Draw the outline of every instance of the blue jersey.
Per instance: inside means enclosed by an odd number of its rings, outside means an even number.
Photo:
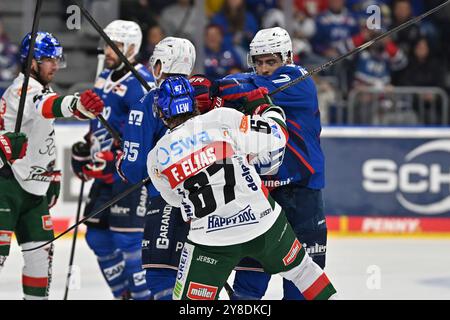
[[[130,183],[136,184],[148,176],[147,169],[147,155],[152,150],[156,143],[165,133],[167,129],[160,118],[153,115],[152,108],[154,100],[154,89],[148,93],[137,103],[131,107],[123,133],[123,144],[124,158],[121,167],[123,173]],[[158,196],[159,194],[152,184],[148,184],[147,190],[150,197]]]
[[[115,82],[111,78],[113,70],[105,69],[99,76],[96,81],[94,91],[103,100],[105,107],[103,113],[104,118],[110,125],[114,129],[122,136],[125,124],[128,119],[128,115],[131,106],[137,103],[144,95],[146,91],[137,78],[130,72],[127,73]],[[106,151],[119,148],[118,144],[114,145],[113,138],[99,120],[93,118],[90,122],[91,157],[99,151]],[[154,83],[153,75],[142,65],[138,63],[135,67],[142,77],[152,86]],[[115,180],[120,179],[116,173]]]
[[[283,185],[294,183],[314,189],[322,189],[325,183],[324,178],[324,156],[320,144],[321,123],[315,84],[311,78],[306,79],[278,93],[271,97],[274,104],[283,108],[286,114],[289,137],[283,162],[276,174],[261,177],[268,188],[273,188]],[[247,92],[258,87],[265,87],[271,92],[277,88],[305,74],[306,70],[299,66],[290,65],[280,67],[270,76],[262,76],[251,73],[230,75],[226,79],[237,79],[238,85],[232,85],[232,81],[222,90],[222,95],[225,99],[241,92]]]

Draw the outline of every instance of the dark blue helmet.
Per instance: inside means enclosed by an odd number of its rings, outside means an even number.
[[[156,92],[153,108],[155,115],[158,115],[158,110],[161,111],[165,119],[167,119],[179,115],[193,112],[195,107],[194,100],[194,90],[187,78],[180,76],[173,76],[164,80]]]
[[[47,32],[38,31],[36,38],[33,57],[38,63],[43,58],[51,58],[56,59],[60,62],[60,66],[64,65],[63,49],[58,40],[51,34]],[[31,39],[31,33],[28,33],[23,39],[21,45],[20,51],[20,55],[22,63],[26,61],[30,45]]]

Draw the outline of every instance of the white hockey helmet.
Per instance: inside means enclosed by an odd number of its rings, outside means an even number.
[[[143,37],[142,32],[140,26],[136,22],[124,20],[115,20],[108,24],[104,31],[111,39],[113,41],[119,42],[123,43],[123,54],[125,55],[131,45],[134,45],[134,49],[131,55],[126,58],[130,59],[134,58],[138,53],[140,49]]]
[[[247,62],[249,66],[254,68],[254,57],[259,55],[280,53],[284,65],[287,63],[288,58],[293,59],[292,50],[292,42],[290,37],[287,31],[280,27],[272,27],[274,28],[269,28],[258,31],[252,40],[249,47],[249,53],[247,56]]]
[[[182,38],[170,37],[166,37],[157,44],[149,61],[153,74],[156,79],[159,79],[162,73],[173,74],[190,75],[194,67],[196,57],[196,53],[194,45],[189,40]],[[154,67],[159,60],[161,63],[161,72],[157,77],[154,73]]]

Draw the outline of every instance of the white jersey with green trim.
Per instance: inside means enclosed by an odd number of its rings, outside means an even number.
[[[30,76],[24,108],[23,118],[20,131],[26,134],[28,138],[28,146],[26,154],[24,158],[17,160],[11,165],[14,176],[23,189],[32,194],[37,195],[45,195],[47,191],[51,178],[50,173],[54,168],[56,157],[54,119],[44,118],[38,109],[38,106],[47,96],[51,97],[56,95],[50,91],[45,90],[44,86]],[[0,116],[3,120],[5,131],[14,131],[19,107],[20,94],[24,78],[24,76],[21,72],[19,75],[4,93],[1,99],[1,108],[4,112]]]
[[[284,120],[279,113],[270,111],[262,116],[247,116],[233,109],[219,108],[202,115],[195,116],[169,132],[161,138],[149,154],[147,160],[147,169],[154,185],[169,204],[181,208],[184,220],[190,222],[190,231],[188,237],[193,243],[215,246],[233,245],[249,241],[266,232],[274,224],[282,208],[269,197],[268,193],[255,169],[248,161],[248,157],[280,149],[286,145],[287,133]]]

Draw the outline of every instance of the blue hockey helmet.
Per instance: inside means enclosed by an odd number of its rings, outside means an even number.
[[[179,115],[193,112],[195,107],[194,98],[194,90],[187,78],[180,76],[171,76],[163,81],[157,90],[153,107],[153,111],[155,115],[158,115],[158,109],[162,112],[164,118],[167,119]]]
[[[34,59],[39,62],[44,58],[50,58],[57,59],[60,67],[65,67],[65,62],[63,54],[63,49],[58,40],[50,33],[46,32],[38,31],[36,37],[33,56]],[[28,33],[23,39],[21,44],[20,53],[21,62],[23,63],[26,62],[31,40],[31,33]]]

